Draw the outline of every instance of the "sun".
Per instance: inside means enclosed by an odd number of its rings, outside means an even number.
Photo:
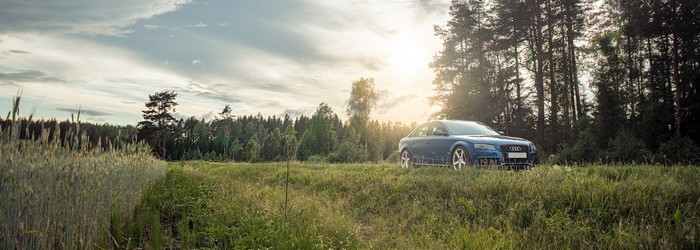
[[[389,66],[394,73],[405,74],[414,74],[418,71],[423,71],[429,69],[428,65],[431,58],[426,54],[424,49],[419,46],[406,44],[396,49],[393,54],[389,57],[388,62]]]

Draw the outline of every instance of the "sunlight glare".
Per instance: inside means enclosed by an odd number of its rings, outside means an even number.
[[[419,46],[411,45],[404,45],[397,50],[389,59],[389,65],[392,70],[393,71],[400,74],[409,74],[411,75],[419,73],[415,71],[421,71],[428,70],[428,64],[430,59]]]

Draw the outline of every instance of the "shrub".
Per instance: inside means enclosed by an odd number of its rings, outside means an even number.
[[[598,154],[597,149],[597,145],[595,137],[590,129],[585,129],[578,135],[577,139],[573,144],[565,143],[560,144],[559,147],[557,159],[555,161],[560,164],[579,164],[593,162],[596,158]]]
[[[320,163],[328,163],[329,161],[329,157],[322,155],[310,155],[306,160],[307,162]]]
[[[609,141],[609,148],[604,154],[608,163],[642,163],[650,161],[651,152],[646,147],[644,142],[634,133],[628,130],[622,130],[617,136]]]
[[[399,152],[395,150],[385,159],[385,162],[394,163],[399,163]]]
[[[369,155],[365,147],[355,144],[348,140],[341,143],[337,150],[332,153],[329,157],[331,162],[345,163],[364,162],[368,161]]]
[[[665,160],[667,164],[700,164],[700,156],[697,154],[700,153],[700,147],[688,137],[684,137],[674,136],[674,137],[660,145],[659,152]]]

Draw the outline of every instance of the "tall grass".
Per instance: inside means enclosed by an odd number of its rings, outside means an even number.
[[[317,238],[311,239],[310,248],[320,248],[321,238],[339,240],[352,238],[350,247],[385,249],[577,249],[583,248],[624,249],[698,249],[700,244],[700,170],[696,167],[621,166],[571,167],[541,166],[533,170],[516,172],[476,169],[457,171],[445,168],[418,168],[405,171],[394,165],[352,165],[296,164],[291,167],[290,182],[290,213],[301,222],[290,224],[297,228],[312,228]],[[233,207],[249,209],[264,214],[263,218],[273,218],[282,211],[285,169],[282,165],[268,164],[216,164],[193,162],[185,164],[189,171],[207,176],[221,185],[218,196],[211,201],[213,214],[226,214]]]
[[[127,145],[118,149],[103,150],[98,147],[91,149],[85,135],[80,135],[79,121],[70,131],[73,135],[66,146],[62,146],[58,136],[59,132],[54,133],[56,138],[49,138],[49,131],[43,131],[42,137],[31,140],[20,140],[19,121],[19,97],[16,97],[11,113],[12,125],[0,133],[0,219],[0,248],[7,249],[80,249],[112,246],[117,240],[110,237],[110,225],[116,221],[128,221],[132,215],[135,207],[140,202],[143,191],[155,180],[165,175],[165,163],[152,157],[147,146],[140,144]]]
[[[131,242],[121,242],[121,246],[140,247],[155,249],[300,249],[357,249],[357,240],[354,236],[351,221],[346,217],[333,217],[316,201],[296,196],[295,205],[287,216],[284,204],[285,196],[282,188],[278,190],[269,186],[251,184],[247,181],[233,181],[228,176],[213,172],[203,171],[198,166],[202,164],[207,165],[211,163],[188,163],[181,165],[172,162],[166,178],[159,180],[148,191],[142,204],[137,210],[135,218],[116,234],[123,235],[122,239],[131,239]],[[256,168],[246,168],[252,177],[258,174]],[[264,172],[269,168],[259,168]],[[228,165],[218,165],[224,167]]]

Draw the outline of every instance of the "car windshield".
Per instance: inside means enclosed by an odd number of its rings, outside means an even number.
[[[453,135],[468,135],[485,136],[500,135],[498,132],[487,126],[476,122],[458,121],[445,121],[444,123]]]

